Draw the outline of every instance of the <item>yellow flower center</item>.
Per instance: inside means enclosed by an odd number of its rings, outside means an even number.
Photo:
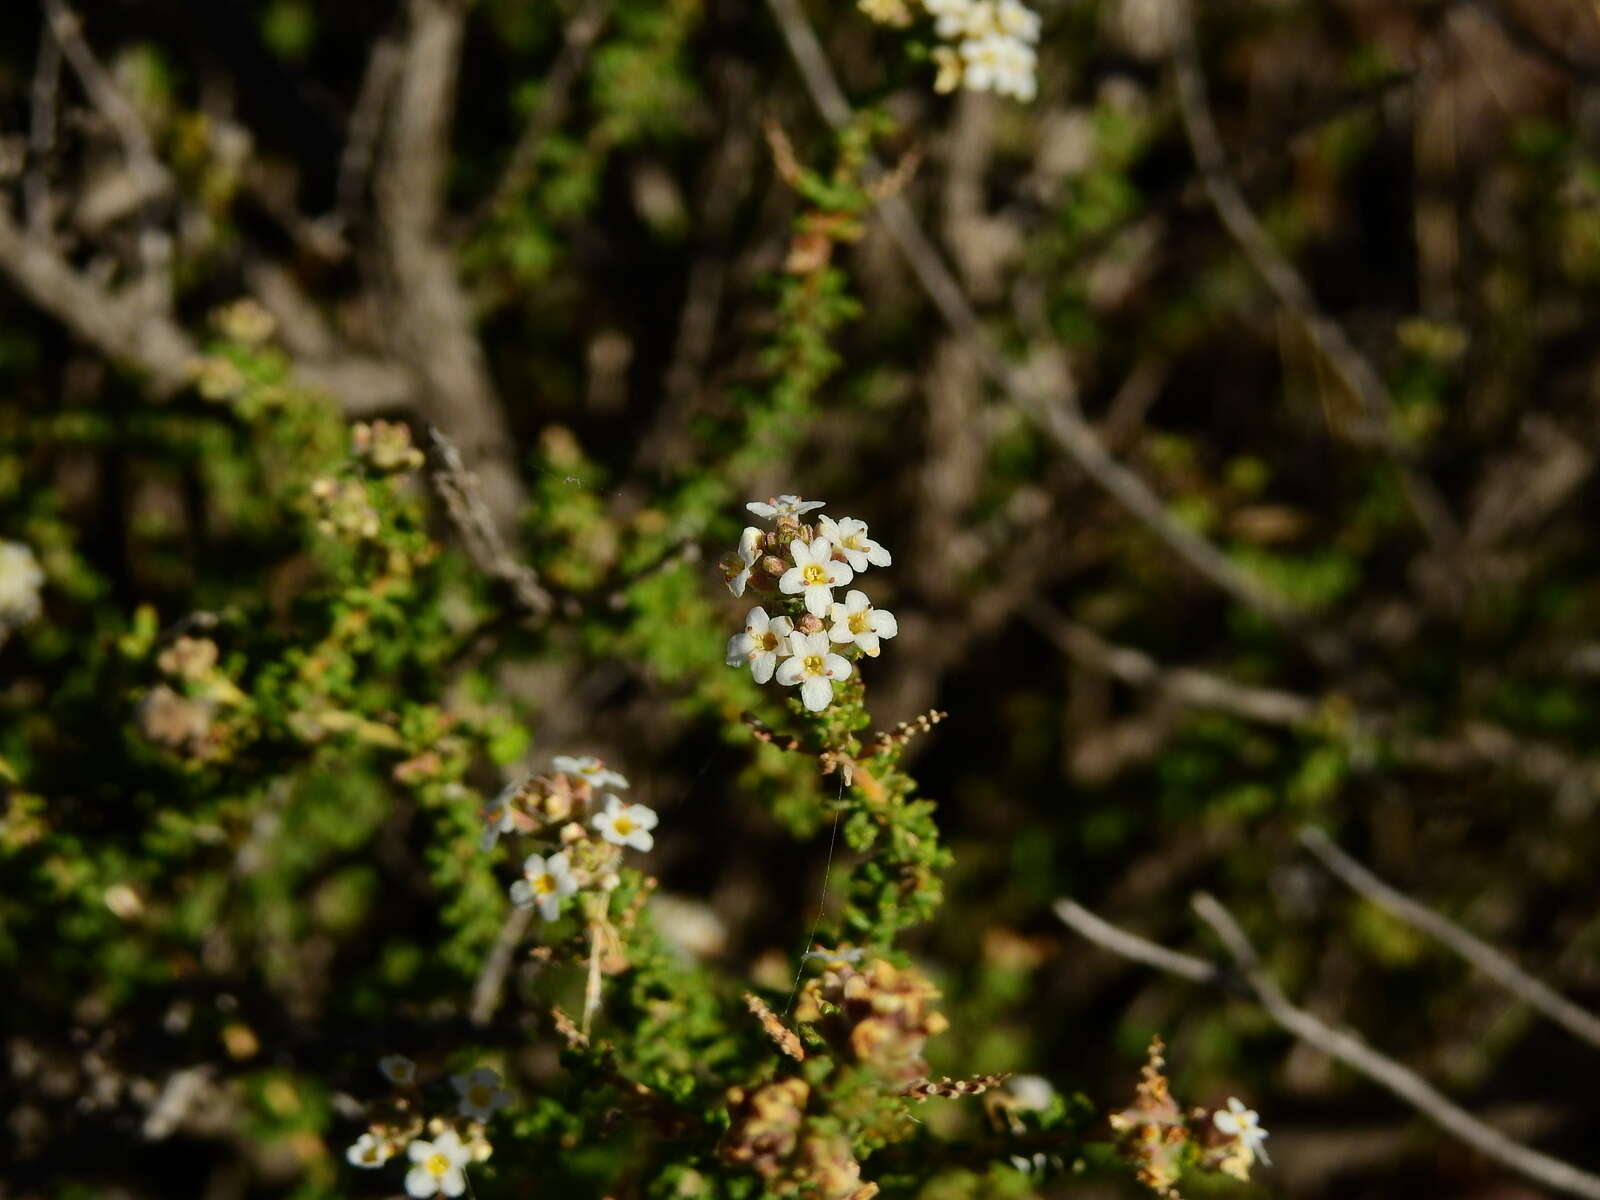
[[[828,574],[825,568],[818,564],[812,564],[803,568],[802,573],[803,580],[807,586],[823,585],[827,583]]]
[[[780,637],[775,633],[770,631],[756,636],[755,643],[759,650],[765,652],[772,652],[778,650]]]
[[[557,890],[557,881],[551,873],[543,873],[535,878],[532,882],[533,890],[540,894],[551,894]]]
[[[622,836],[626,836],[636,828],[635,823],[627,817],[618,815],[620,816],[615,817],[612,823],[614,831]]]
[[[843,539],[843,544],[846,548],[864,551],[866,548],[863,543],[863,534],[859,533],[854,533]]]
[[[823,658],[819,655],[809,655],[802,658],[802,665],[805,673],[809,675],[823,674]]]
[[[450,1170],[451,1164],[450,1159],[442,1153],[434,1153],[424,1160],[425,1169],[436,1177],[442,1177]]]
[[[854,634],[859,634],[871,632],[870,618],[872,610],[866,609],[848,616],[848,628]]]

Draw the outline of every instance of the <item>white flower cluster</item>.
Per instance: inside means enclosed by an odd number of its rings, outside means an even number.
[[[11,630],[37,618],[41,611],[40,592],[45,581],[45,576],[31,548],[25,544],[0,539],[0,642]]]
[[[725,659],[729,666],[750,668],[757,684],[775,678],[783,686],[799,685],[802,701],[809,710],[822,711],[834,701],[833,685],[850,677],[853,657],[877,657],[883,640],[896,636],[899,627],[893,613],[873,608],[865,592],[851,588],[840,603],[833,595],[871,567],[891,564],[890,552],[870,537],[867,523],[853,518],[834,519],[819,514],[811,525],[801,519],[824,503],[784,495],[748,504],[747,510],[773,523],[773,530],[745,527],[736,554],[723,560],[724,576],[733,595],[741,598],[748,588],[785,597],[786,615],[772,616],[760,605],[748,611],[743,630],[728,641]]]
[[[424,1119],[415,1061],[394,1053],[379,1060],[380,1071],[397,1088],[388,1100],[376,1106],[370,1126],[346,1151],[347,1162],[362,1169],[378,1169],[403,1150],[411,1164],[405,1179],[407,1195],[420,1200],[436,1196],[457,1197],[467,1191],[466,1167],[473,1161],[484,1162],[493,1152],[484,1135],[484,1124],[514,1100],[495,1071],[482,1067],[450,1078],[457,1095],[457,1117]]]
[[[1020,0],[920,0],[921,6],[935,20],[935,33],[947,43],[935,48],[932,56],[938,69],[934,90],[945,94],[961,86],[973,91],[990,91],[1022,101],[1030,101],[1037,95],[1035,46],[1040,36],[1040,17]],[[858,6],[871,20],[903,27],[912,21],[906,0],[858,0]]]
[[[536,908],[545,921],[558,919],[565,899],[591,884],[606,892],[618,884],[614,869],[624,847],[646,852],[653,848],[653,830],[659,821],[656,812],[642,804],[626,802],[612,792],[605,794],[603,809],[597,805],[599,788],[628,789],[627,779],[595,757],[555,756],[549,774],[532,776],[505,788],[484,811],[483,850],[492,850],[502,833],[552,834],[563,848],[551,854],[530,853],[523,863],[522,877],[510,886],[510,898],[518,908]],[[588,813],[588,829],[578,818]],[[599,834],[599,841],[590,836],[590,829]]]

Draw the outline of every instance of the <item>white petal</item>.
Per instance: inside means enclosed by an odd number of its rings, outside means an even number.
[[[883,638],[892,638],[898,635],[898,625],[897,620],[892,613],[886,610],[875,610],[871,619],[871,626],[874,633]]]
[[[804,573],[800,565],[789,569],[780,577],[778,586],[780,591],[785,594],[795,594],[806,588]]]
[[[637,826],[647,830],[655,828],[659,822],[658,814],[647,806],[641,804],[631,806],[630,816]]]
[[[726,665],[734,667],[744,666],[747,661],[752,640],[749,634],[741,633],[733,636],[726,645],[725,660]]]
[[[406,1176],[406,1188],[408,1195],[418,1200],[423,1200],[436,1194],[437,1190],[436,1178],[424,1167],[419,1165],[410,1169]]]
[[[528,856],[525,860],[523,866],[523,871],[526,876],[536,876],[544,873],[548,867],[543,856],[536,853]]]
[[[769,627],[769,633],[777,635],[780,639],[787,639],[793,631],[793,622],[786,616],[781,616],[773,619]]]
[[[837,654],[830,653],[825,656],[823,662],[824,670],[833,680],[843,680],[849,678],[852,671],[852,665],[848,660]]]
[[[760,606],[750,609],[745,618],[745,628],[747,634],[759,635],[768,631],[769,617],[764,608]]]
[[[778,512],[772,505],[758,501],[746,503],[746,509],[759,517],[766,519],[772,518]]]
[[[750,659],[750,663],[753,680],[758,684],[766,684],[772,677],[778,661],[776,653],[768,651],[757,654]]]
[[[843,606],[834,603],[834,623],[828,631],[830,640],[835,643],[848,644],[855,640],[855,634],[849,628],[848,619],[840,615]]]
[[[747,526],[743,529],[740,539],[738,552],[742,561],[747,565],[752,563],[760,556],[759,543],[763,536],[763,532],[759,528]]]
[[[854,577],[854,571],[846,564],[835,561],[831,561],[826,564],[828,571],[828,582],[830,586],[844,586],[850,583]]]
[[[653,846],[653,835],[648,831],[641,828],[636,830],[625,839],[626,844],[642,852],[649,852]]]
[[[537,902],[542,919],[548,922],[558,920],[560,907],[560,897],[555,894],[547,894],[540,897]]]
[[[800,657],[792,657],[785,659],[776,669],[776,679],[779,684],[785,686],[792,686],[800,681],[804,672],[803,664]]]
[[[880,652],[879,634],[867,630],[855,636],[854,640],[856,645],[860,647],[862,651],[870,657],[878,657]]]
[[[531,885],[525,880],[519,880],[512,883],[509,893],[512,903],[519,908],[531,907],[534,902]]]
[[[809,655],[827,655],[831,649],[829,641],[825,633],[819,632],[805,636],[805,653]]]
[[[814,675],[806,679],[801,688],[801,693],[804,704],[810,711],[821,711],[827,708],[834,698],[832,684],[824,677]]]
[[[815,584],[805,588],[804,596],[805,606],[807,610],[811,615],[821,619],[827,616],[828,610],[832,602],[831,588],[826,584]]]
[[[461,1195],[464,1191],[466,1186],[464,1171],[458,1166],[454,1166],[441,1177],[440,1188],[446,1196],[453,1197]]]
[[[892,564],[892,558],[890,552],[879,543],[873,542],[869,546],[866,557],[873,566],[886,567]]]
[[[841,549],[848,564],[854,573],[858,574],[865,571],[868,567],[869,563],[866,553],[861,550],[851,547],[846,547]]]

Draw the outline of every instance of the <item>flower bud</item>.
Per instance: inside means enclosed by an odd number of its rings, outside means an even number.
[[[561,828],[559,836],[562,843],[568,845],[584,839],[587,835],[586,830],[579,822],[570,822]]]
[[[773,555],[767,555],[761,561],[761,566],[764,571],[773,576],[781,576],[788,570],[790,565],[780,558]]]
[[[796,630],[802,634],[809,635],[822,632],[825,627],[822,621],[807,611],[796,623]]]

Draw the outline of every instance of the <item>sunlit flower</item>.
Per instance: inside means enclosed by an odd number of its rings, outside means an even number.
[[[555,756],[552,760],[552,768],[557,771],[586,781],[596,788],[609,787],[627,789],[630,783],[619,773],[606,767],[602,760],[593,756],[572,757],[568,756]]]
[[[740,538],[737,561],[728,561],[726,579],[730,592],[736,597],[741,597],[761,556],[761,540],[765,536],[761,530],[755,527],[745,527]]]
[[[757,501],[746,503],[747,510],[764,519],[773,520],[779,517],[790,516],[798,517],[816,509],[824,507],[825,501],[807,501],[798,495],[784,494],[768,498],[767,502]]]
[[[880,652],[880,640],[895,637],[898,632],[897,620],[890,611],[874,609],[865,593],[859,590],[853,589],[848,592],[844,603],[835,603],[831,606],[829,638],[835,644],[856,644],[867,656],[876,657]]]
[[[960,86],[962,79],[962,61],[958,52],[948,46],[938,46],[933,49],[932,58],[938,70],[934,85],[935,92],[941,94],[950,93]]]
[[[1270,1167],[1271,1161],[1265,1150],[1264,1141],[1270,1134],[1260,1126],[1258,1114],[1236,1098],[1230,1096],[1227,1110],[1220,1110],[1213,1114],[1212,1120],[1216,1128],[1223,1133],[1236,1138],[1253,1157]]]
[[[383,1075],[393,1083],[404,1086],[411,1085],[415,1081],[416,1065],[414,1061],[405,1056],[397,1054],[391,1054],[380,1058],[378,1066]]]
[[[777,681],[784,686],[800,685],[803,703],[809,710],[820,711],[827,708],[833,699],[833,681],[847,679],[851,672],[851,664],[841,656],[831,651],[828,635],[824,633],[806,635],[796,632],[790,636],[791,657],[787,658],[776,670]]]
[[[849,565],[832,560],[833,545],[827,538],[819,537],[808,544],[796,539],[790,543],[790,552],[795,564],[779,578],[779,590],[785,594],[802,594],[807,612],[820,619],[827,617],[832,600],[832,587],[848,585],[854,577]]]
[[[492,1069],[479,1067],[466,1074],[451,1076],[451,1082],[460,1096],[458,1108],[460,1114],[476,1121],[487,1122],[500,1109],[509,1105],[513,1099],[512,1094],[501,1086],[500,1076]]]
[[[36,618],[41,610],[40,591],[45,581],[45,576],[31,548],[23,543],[0,540],[0,634],[8,626],[19,626]]]
[[[763,608],[756,607],[747,614],[744,631],[732,637],[728,643],[725,660],[729,666],[749,665],[756,683],[763,684],[770,680],[776,667],[779,655],[787,650],[788,636],[793,630],[792,621],[787,617],[770,618]]]
[[[454,1130],[447,1130],[430,1141],[413,1141],[408,1148],[408,1157],[415,1164],[406,1175],[406,1188],[408,1195],[420,1200],[440,1194],[449,1197],[460,1196],[466,1189],[465,1167],[470,1160],[470,1152]]]
[[[903,27],[911,24],[911,14],[904,0],[858,0],[858,8],[873,21],[898,27]]]
[[[618,796],[607,796],[607,809],[593,816],[591,823],[607,842],[648,852],[653,846],[653,836],[650,831],[658,824],[658,816],[653,810],[641,804],[623,802]]]
[[[346,1158],[349,1163],[359,1168],[370,1169],[382,1166],[394,1153],[394,1147],[386,1138],[382,1138],[370,1131],[362,1134],[347,1150]]]
[[[566,852],[559,852],[546,858],[537,854],[530,855],[524,862],[524,879],[514,882],[510,889],[510,899],[519,908],[537,907],[543,920],[550,921],[557,919],[563,898],[577,892],[578,884],[572,873]]]
[[[817,520],[818,531],[830,541],[838,552],[842,554],[855,573],[865,572],[869,565],[887,567],[893,562],[890,552],[880,544],[868,536],[867,522],[847,517],[837,521],[821,515]]]

